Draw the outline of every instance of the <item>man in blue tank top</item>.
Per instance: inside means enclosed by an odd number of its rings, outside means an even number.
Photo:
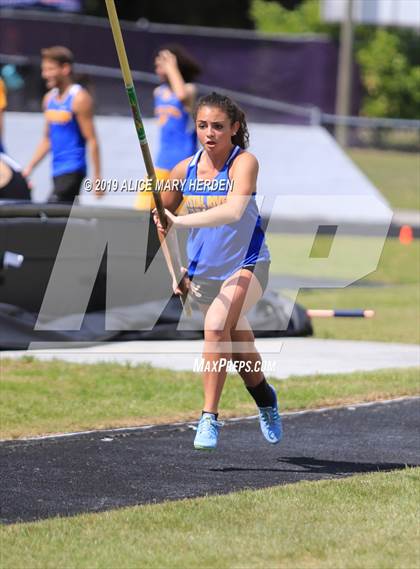
[[[42,76],[49,90],[43,100],[43,107],[45,118],[44,134],[31,160],[23,172],[24,176],[28,177],[37,164],[51,151],[52,155],[52,170],[54,187],[50,202],[72,202],[79,193],[82,181],[86,174],[86,144],[88,148],[93,168],[93,190],[101,176],[100,169],[99,149],[93,122],[93,100],[89,93],[79,85],[73,82],[73,54],[67,48],[59,46],[42,49]],[[94,194],[100,196],[100,191]]]

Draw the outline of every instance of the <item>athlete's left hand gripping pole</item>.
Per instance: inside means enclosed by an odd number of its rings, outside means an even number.
[[[118,17],[115,6],[114,0],[105,0],[113,36],[124,81],[133,117],[138,138],[146,169],[147,175],[152,184],[153,197],[155,202],[157,213],[161,224],[165,229],[167,226],[167,221],[161,197],[159,193],[156,189],[156,175],[147,140],[131,72],[129,65]],[[178,283],[182,279],[181,267],[172,248],[167,240],[169,254],[173,272],[176,276]],[[186,309],[187,315],[191,315],[191,310],[187,302],[187,290],[181,297],[182,304]]]

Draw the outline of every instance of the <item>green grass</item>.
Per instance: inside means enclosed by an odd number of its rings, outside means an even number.
[[[256,491],[245,491],[234,494],[137,507],[98,514],[89,514],[1,528],[1,569],[146,569],[236,568],[247,569],[274,567],[286,569],[415,569],[419,560],[419,530],[420,468],[392,472],[360,475],[337,481],[306,482]]]
[[[420,240],[416,239],[409,245],[402,245],[397,238],[389,238],[385,242],[377,268],[363,279],[367,281],[375,281],[390,284],[418,284],[420,280]]]
[[[307,308],[333,308],[337,309],[366,308],[374,309],[376,314],[374,319],[313,319],[315,337],[322,338],[413,343],[420,343],[420,291],[419,287],[420,275],[420,240],[416,240],[407,246],[402,244],[396,239],[387,239],[384,246],[376,269],[353,285],[342,288],[301,289],[296,300]],[[320,273],[323,278],[342,279],[350,277],[351,273],[349,267],[353,270],[359,261],[358,257],[360,250],[373,258],[377,244],[374,239],[358,237],[341,237],[341,254],[336,256],[336,262],[332,263],[323,259],[311,259],[309,263],[301,263],[300,259],[307,257],[310,250],[314,254],[320,254],[328,248],[330,239],[325,236],[318,237],[315,242],[313,237],[270,234],[268,240],[272,256],[272,273],[282,273],[316,278]],[[385,286],[371,286],[376,283]],[[286,294],[290,291],[282,291]]]
[[[418,285],[402,285],[397,287],[383,288],[354,288],[322,290],[303,290],[299,293],[297,301],[307,308],[347,309],[354,308],[367,308],[375,310],[375,317],[371,319],[324,318],[314,318],[312,322],[315,337],[319,338],[409,343],[418,344],[420,340],[420,291]]]
[[[393,208],[420,210],[420,162],[419,155],[415,153],[407,153],[391,151],[386,151],[366,149],[351,149],[347,151],[350,157],[361,169],[372,182],[382,193]]]
[[[150,423],[196,419],[202,402],[201,378],[198,373],[177,372],[145,366],[127,366],[116,364],[93,364],[88,366],[57,361],[43,362],[30,360],[3,360],[1,364],[0,438],[14,438],[19,436],[134,425]],[[270,380],[277,383],[283,410],[312,408],[321,406],[373,400],[420,393],[418,369],[388,370],[371,372],[303,377],[292,377],[286,380]],[[226,383],[221,402],[224,417],[255,413],[255,407],[238,376],[231,375]]]
[[[420,468],[403,471],[362,475],[338,481],[306,482],[295,485],[120,510],[4,527],[0,531],[0,565],[2,569],[104,569],[216,567],[220,568],[361,569],[415,568],[420,557],[419,530]],[[1,360],[0,436],[4,438],[65,431],[195,419],[202,398],[199,374],[156,369],[146,365],[136,366],[109,364],[80,365],[61,362],[42,363],[28,358],[20,361]],[[388,287],[301,290],[297,299],[309,308],[329,308],[366,307],[377,310],[374,320],[315,320],[316,337],[419,342],[419,240],[405,248],[396,240],[388,240],[377,270],[364,277],[368,281],[380,281]],[[419,394],[418,368],[360,373],[290,378],[278,383],[283,410],[299,409]],[[349,154],[387,198],[393,207],[420,209],[418,156],[393,152],[349,150]],[[276,248],[272,272],[326,277],[323,258],[306,266],[300,262],[313,246],[307,239],[293,238],[280,244],[277,236],[270,236],[270,246]],[[352,277],[349,268],[361,267],[358,250],[374,259],[376,242],[360,238],[345,239],[330,276],[337,278]],[[222,404],[224,417],[253,413],[255,409],[239,379],[230,376],[223,394]]]
[[[111,364],[79,365],[61,362],[43,363],[28,359],[19,361],[2,360],[1,367],[0,436],[6,438],[63,431],[113,427],[148,423],[195,419],[201,404],[201,388],[198,374],[155,369],[147,365],[136,366]],[[388,285],[379,287],[348,287],[341,289],[302,289],[297,299],[307,308],[373,308],[376,312],[375,319],[314,319],[315,335],[320,338],[387,341],[419,343],[420,295],[418,281],[420,242],[416,241],[409,246],[403,246],[393,238],[386,242],[378,270],[366,277],[367,281],[379,281]],[[400,370],[332,376],[293,378],[281,383],[282,405],[284,409],[299,409],[324,405],[418,393],[419,389],[416,370]],[[231,377],[223,394],[222,405],[225,416],[254,413],[254,408],[239,379]],[[281,272],[281,249],[291,252],[302,247],[302,239],[287,236],[284,245],[282,236],[270,234],[270,247],[276,251],[273,257],[273,272]],[[313,243],[304,243],[310,250]]]
[[[420,282],[420,240],[415,240],[409,245],[402,245],[398,239],[390,238],[384,243],[382,239],[357,236],[344,236],[336,237],[333,241],[329,258],[308,258],[311,252],[316,253],[329,247],[330,237],[305,235],[276,234],[270,233],[267,240],[271,255],[271,262],[270,271],[275,274],[297,275],[305,277],[342,280],[347,279],[360,282],[378,282],[388,284],[414,284]]]

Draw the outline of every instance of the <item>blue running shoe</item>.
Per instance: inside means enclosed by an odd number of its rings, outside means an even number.
[[[270,385],[274,395],[275,401],[274,406],[264,407],[259,407],[259,419],[261,430],[265,438],[269,443],[274,444],[280,442],[282,435],[282,423],[278,408],[277,397],[275,389]]]
[[[203,413],[203,414],[198,424],[196,436],[194,442],[194,448],[198,450],[205,450],[210,451],[215,449],[217,445],[219,430],[223,423],[214,419],[214,415],[210,413]]]

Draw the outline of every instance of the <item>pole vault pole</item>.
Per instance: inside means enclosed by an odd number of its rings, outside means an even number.
[[[375,316],[375,312],[370,309],[355,309],[345,310],[323,309],[309,309],[305,311],[310,318],[317,317],[323,318],[340,317],[363,318],[372,318]]]
[[[157,179],[141,115],[138,101],[126,52],[119,21],[115,6],[114,0],[105,0],[109,19],[125,86],[131,109],[140,146],[148,178],[151,181],[153,196],[160,223],[165,228],[168,226],[167,221],[162,200],[160,195],[156,188]],[[168,250],[173,271],[179,284],[182,277],[180,263],[168,240],[167,241]],[[191,315],[191,310],[187,302],[187,292],[185,291],[181,297],[181,301],[186,310],[187,315]]]

